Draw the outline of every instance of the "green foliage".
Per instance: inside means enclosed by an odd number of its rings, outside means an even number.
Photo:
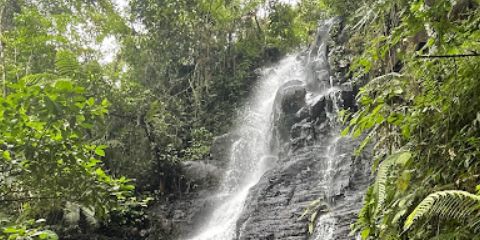
[[[316,223],[318,216],[319,213],[324,213],[328,211],[328,207],[325,202],[319,199],[316,200],[311,202],[305,210],[303,214],[300,216],[298,220],[301,220],[307,217],[307,227],[309,235],[313,234]]]
[[[58,224],[60,220],[58,214],[74,206],[92,221],[103,223],[109,220],[112,214],[126,209],[137,199],[132,196],[134,188],[130,179],[123,177],[118,178],[111,176],[102,161],[106,156],[107,146],[96,140],[103,129],[109,101],[96,91],[92,91],[93,84],[103,80],[103,70],[95,60],[97,54],[86,45],[92,44],[84,32],[93,31],[88,37],[94,37],[100,41],[105,36],[126,26],[113,10],[110,1],[97,1],[90,3],[82,1],[26,1],[1,1],[0,6],[0,72],[2,87],[0,102],[0,184],[1,231],[0,239],[59,239],[56,235],[47,228],[42,219],[36,222],[28,219],[45,218],[51,223]],[[97,20],[101,22],[108,21],[108,26],[100,24],[89,24]]]
[[[19,239],[52,240],[58,240],[59,238],[57,234],[50,230],[46,229],[41,225],[44,225],[45,219],[40,219],[35,221],[31,220],[26,221],[21,224],[10,224],[5,227],[0,228],[0,239],[5,239],[12,240]]]
[[[213,140],[213,135],[207,129],[203,128],[198,128],[200,129],[194,129],[192,133],[191,134],[192,138],[191,143],[189,148],[185,149],[184,158],[183,156],[184,159],[193,160],[199,160],[207,158],[210,153],[210,145]]]
[[[129,194],[130,188],[126,179],[113,179],[102,170],[99,158],[105,155],[104,150],[106,146],[97,146],[87,143],[85,136],[89,135],[92,128],[106,113],[107,101],[100,105],[95,104],[95,99],[84,97],[84,89],[76,86],[69,80],[60,79],[53,84],[26,86],[23,81],[13,84],[9,84],[9,96],[0,99],[0,128],[3,134],[0,139],[2,158],[2,174],[0,179],[3,183],[0,192],[2,196],[1,204],[12,203],[7,205],[15,209],[22,203],[28,203],[33,210],[46,210],[57,207],[62,207],[66,201],[78,202],[94,208],[98,217],[104,217],[111,204],[116,204],[116,199],[111,197],[123,198]]]
[[[301,24],[297,24],[297,11],[288,4],[283,4],[279,3],[274,5],[273,5],[271,14],[269,16],[269,21],[267,37],[267,41],[272,45],[278,48],[284,52],[286,52],[291,49],[300,45],[302,41],[302,39],[306,39],[305,32],[304,33]]]
[[[479,35],[478,25],[479,19],[478,2],[472,1],[368,1],[355,12],[346,12],[352,34],[348,46],[357,56],[351,66],[352,76],[360,81],[368,79],[368,83],[361,89],[357,98],[361,109],[348,117],[348,126],[343,133],[368,137],[362,146],[372,143],[378,160],[402,149],[409,149],[412,157],[406,163],[396,167],[375,161],[373,170],[377,170],[377,182],[369,189],[356,227],[364,239],[388,239],[392,237],[402,239],[431,239],[444,237],[448,239],[474,239],[474,229],[468,226],[475,225],[473,218],[476,213],[457,207],[466,205],[474,196],[466,193],[475,191],[480,167],[478,163],[480,150],[477,118],[480,102],[476,95],[480,89],[477,75],[479,63],[478,57],[448,57],[453,54],[478,52],[480,46],[475,38]],[[409,214],[414,219],[429,215],[422,224],[412,224],[413,219],[408,220]],[[468,224],[459,227],[457,214],[461,214]],[[418,55],[446,55],[442,58],[417,58]],[[458,189],[466,192],[441,192],[446,189]],[[406,219],[408,228],[403,229]],[[414,210],[418,204],[420,210]]]
[[[167,105],[167,110],[173,104],[172,113],[192,128],[203,127],[215,134],[224,132],[227,128],[235,109],[251,88],[256,77],[254,70],[269,61],[274,60],[306,41],[307,31],[303,18],[296,17],[299,10],[288,5],[272,2],[267,17],[263,18],[254,13],[264,6],[261,1],[175,1],[165,0],[160,2],[150,1],[132,1],[133,12],[145,25],[149,34],[133,36],[125,42],[125,54],[127,61],[132,67],[134,79],[145,87],[159,89],[154,95]],[[309,20],[308,25],[317,20]],[[187,135],[183,140],[190,139]]]
[[[474,228],[474,232],[478,232],[479,223],[475,216],[480,209],[480,197],[465,191],[451,190],[441,191],[430,194],[423,200],[418,205],[407,218],[404,225],[404,229],[407,230],[418,220],[422,218],[430,219],[434,217],[441,217],[448,220],[454,219],[460,222],[466,222],[468,226]]]
[[[136,31],[132,28],[130,33],[122,36],[122,44],[121,57],[109,67],[112,71],[110,76],[118,85],[101,93],[113,104],[105,134],[106,144],[111,147],[112,160],[107,159],[107,164],[114,172],[149,182],[139,184],[167,191],[178,191],[178,162],[186,160],[199,160],[208,158],[213,136],[222,134],[229,130],[237,111],[255,84],[257,76],[254,70],[269,62],[276,61],[282,56],[307,42],[312,30],[316,28],[316,20],[308,14],[320,14],[314,8],[318,3],[314,2],[296,7],[274,1],[269,2],[256,0],[242,1],[212,0],[214,1],[161,0],[163,1],[130,1],[131,16],[145,26],[143,31]],[[104,88],[104,83],[94,83],[95,89]],[[265,11],[265,17],[257,14],[261,9]],[[117,70],[124,69],[123,73]]]
[[[386,187],[389,175],[391,168],[398,165],[402,166],[406,164],[406,163],[411,157],[411,153],[407,151],[404,151],[393,154],[389,156],[379,165],[374,186],[375,193],[377,198],[377,202],[376,211],[383,209],[386,197]]]

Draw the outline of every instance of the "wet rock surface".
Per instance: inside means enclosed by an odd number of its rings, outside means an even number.
[[[352,149],[358,142],[346,138],[340,140],[335,151],[337,156],[334,161],[335,169],[332,181],[326,184],[325,179],[328,159],[325,153],[327,143],[305,146],[290,153],[280,161],[281,165],[271,170],[263,176],[259,184],[252,188],[243,213],[237,225],[237,233],[238,239],[286,239],[290,240],[301,239],[309,239],[308,227],[308,219],[300,217],[314,200],[321,199],[329,205],[328,212],[337,223],[334,228],[333,239],[354,239],[349,235],[350,229],[350,224],[354,222],[361,205],[364,191],[369,184],[369,165],[364,156],[356,157],[352,155]]]
[[[335,37],[340,34],[341,22],[337,22],[331,29],[338,32],[326,46],[327,29],[321,26],[316,43],[308,56],[317,55],[309,62],[312,73],[307,75],[312,79],[306,81],[308,92],[297,93],[305,88],[298,85],[291,91],[279,91],[277,99],[286,99],[287,108],[284,101],[276,101],[274,123],[277,138],[275,139],[279,158],[277,165],[264,174],[260,181],[250,191],[241,216],[237,223],[237,239],[244,240],[278,239],[293,240],[316,239],[314,240],[355,239],[355,236],[350,236],[350,225],[355,222],[356,216],[362,205],[363,195],[370,182],[370,163],[367,151],[358,156],[353,154],[360,141],[346,137],[339,137],[341,128],[330,115],[340,108],[355,110],[356,106],[355,101],[356,87],[345,82],[347,77],[345,59],[338,55],[344,53],[341,47],[336,47],[344,36]],[[315,220],[315,230],[312,234],[308,232],[309,217],[301,217],[311,203],[319,199],[322,206]],[[300,101],[301,96],[305,96],[309,91],[315,96],[308,103]],[[325,90],[329,84],[335,90],[330,93],[318,94],[323,86]],[[325,75],[330,72],[337,72],[330,77]],[[327,67],[328,62],[333,65]]]
[[[160,204],[155,205],[150,211],[150,216],[153,216],[150,220],[151,230],[147,239],[150,240],[162,240],[185,239],[186,236],[193,231],[196,226],[196,223],[205,221],[206,213],[214,207],[212,204],[213,202],[210,198],[212,191],[204,190],[200,190],[195,192],[188,194],[169,200],[168,199]]]
[[[239,139],[239,135],[235,133],[228,133],[215,138],[212,147],[212,158],[205,160],[188,161],[181,163],[181,169],[183,177],[183,192],[166,196],[160,201],[148,210],[150,226],[149,231],[145,233],[148,240],[167,240],[186,239],[196,231],[199,223],[205,222],[209,212],[215,207],[214,203],[219,200],[214,198],[220,179],[228,162],[225,161],[230,153],[232,144]]]
[[[336,121],[335,115],[339,109],[349,109],[355,111],[356,107],[355,97],[359,87],[351,82],[348,69],[351,60],[347,49],[342,45],[347,37],[341,21],[336,21],[330,25],[320,25],[315,43],[307,51],[297,57],[304,59],[307,71],[305,79],[288,81],[280,87],[274,101],[270,146],[272,154],[261,157],[269,170],[261,178],[250,190],[239,218],[236,222],[236,239],[245,240],[272,240],[276,239],[289,240],[342,240],[355,239],[350,233],[350,225],[355,222],[356,216],[362,205],[363,195],[371,181],[369,153],[365,152],[358,156],[352,154],[361,140],[340,136],[341,127]],[[233,132],[216,138],[212,147],[212,159],[199,162],[186,162],[183,167],[186,177],[192,185],[187,194],[155,206],[152,210],[152,229],[157,229],[150,234],[149,239],[185,239],[197,230],[208,217],[218,199],[212,199],[218,184],[218,178],[225,170],[229,164],[227,160],[232,153],[232,145],[236,144],[238,152],[249,155],[240,145],[245,144],[257,144],[240,142],[241,134]],[[315,229],[313,233],[308,232],[309,215],[301,217],[314,200],[319,200],[318,214],[314,220]],[[252,167],[239,165],[236,169],[243,173],[243,169]],[[238,174],[234,170],[229,174]],[[215,239],[211,240],[231,240],[229,239]],[[252,158],[257,156],[250,154]]]
[[[271,148],[278,148],[280,143],[283,143],[288,141],[290,137],[290,129],[299,119],[301,117],[299,111],[305,106],[305,102],[306,90],[303,82],[298,80],[293,80],[288,82],[281,86],[276,95],[274,103],[273,117],[273,121],[272,138],[270,141]]]

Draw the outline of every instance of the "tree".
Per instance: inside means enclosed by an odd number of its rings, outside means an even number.
[[[55,5],[50,1],[18,1],[11,0],[2,2],[0,23],[2,94],[0,101],[0,127],[2,134],[0,138],[0,191],[1,219],[0,238],[18,239],[23,237],[50,238],[55,239],[55,234],[42,228],[43,220],[35,222],[28,219],[47,218],[49,223],[58,223],[58,216],[68,203],[75,203],[92,212],[97,219],[106,220],[111,212],[121,210],[130,203],[134,186],[130,184],[130,180],[123,177],[116,178],[109,175],[101,161],[105,156],[105,145],[94,144],[97,131],[102,128],[109,103],[97,95],[92,96],[88,89],[92,82],[102,80],[102,76],[91,51],[85,47],[85,43],[78,42],[79,32],[70,29],[92,20],[99,20],[99,12],[111,11],[111,4],[106,1],[94,3],[90,5],[82,1],[72,2],[57,1]],[[114,23],[109,23],[109,30],[100,25],[98,33],[107,33]],[[96,8],[87,14],[84,10]],[[110,19],[107,15],[101,19]],[[76,11],[82,12],[74,15]]]

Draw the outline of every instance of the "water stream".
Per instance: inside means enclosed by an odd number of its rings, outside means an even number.
[[[283,84],[292,80],[299,80],[304,83],[307,91],[305,102],[307,108],[323,101],[325,105],[326,120],[330,126],[329,141],[321,143],[326,145],[326,152],[321,152],[325,158],[323,176],[318,184],[327,188],[323,190],[326,202],[334,201],[332,197],[336,194],[334,186],[336,170],[337,146],[340,140],[339,127],[336,123],[336,119],[339,107],[339,88],[332,79],[328,62],[328,48],[329,32],[334,20],[329,20],[320,25],[316,42],[312,46],[309,52],[302,59],[294,55],[286,57],[275,66],[263,70],[263,76],[243,111],[238,116],[235,132],[241,136],[231,146],[228,166],[225,172],[221,186],[216,196],[218,205],[211,214],[206,223],[201,226],[201,230],[192,240],[231,240],[236,238],[236,224],[242,213],[250,189],[258,183],[261,177],[272,165],[270,161],[275,161],[276,157],[268,157],[275,153],[270,152],[269,142],[272,138],[272,132],[274,104],[277,93]],[[316,229],[311,239],[320,240],[334,239],[336,220],[330,212],[320,216],[317,220]]]
[[[303,68],[300,61],[294,55],[286,57],[275,66],[268,68],[262,70],[262,76],[251,98],[246,105],[245,109],[239,114],[235,130],[241,137],[232,145],[229,160],[229,164],[227,168],[220,188],[217,194],[218,202],[218,206],[210,216],[207,223],[201,227],[202,232],[190,240],[229,240],[235,238],[235,232],[236,222],[242,212],[244,203],[250,188],[256,184],[271,164],[267,161],[272,161],[276,158],[269,157],[271,154],[268,146],[268,142],[271,137],[272,114],[274,101],[277,91],[283,83],[290,80],[303,78]]]

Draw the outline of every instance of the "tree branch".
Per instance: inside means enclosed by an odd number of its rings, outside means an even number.
[[[479,57],[480,55],[479,53],[472,53],[470,54],[464,54],[446,55],[417,55],[416,58],[450,58],[454,58],[471,57]]]

